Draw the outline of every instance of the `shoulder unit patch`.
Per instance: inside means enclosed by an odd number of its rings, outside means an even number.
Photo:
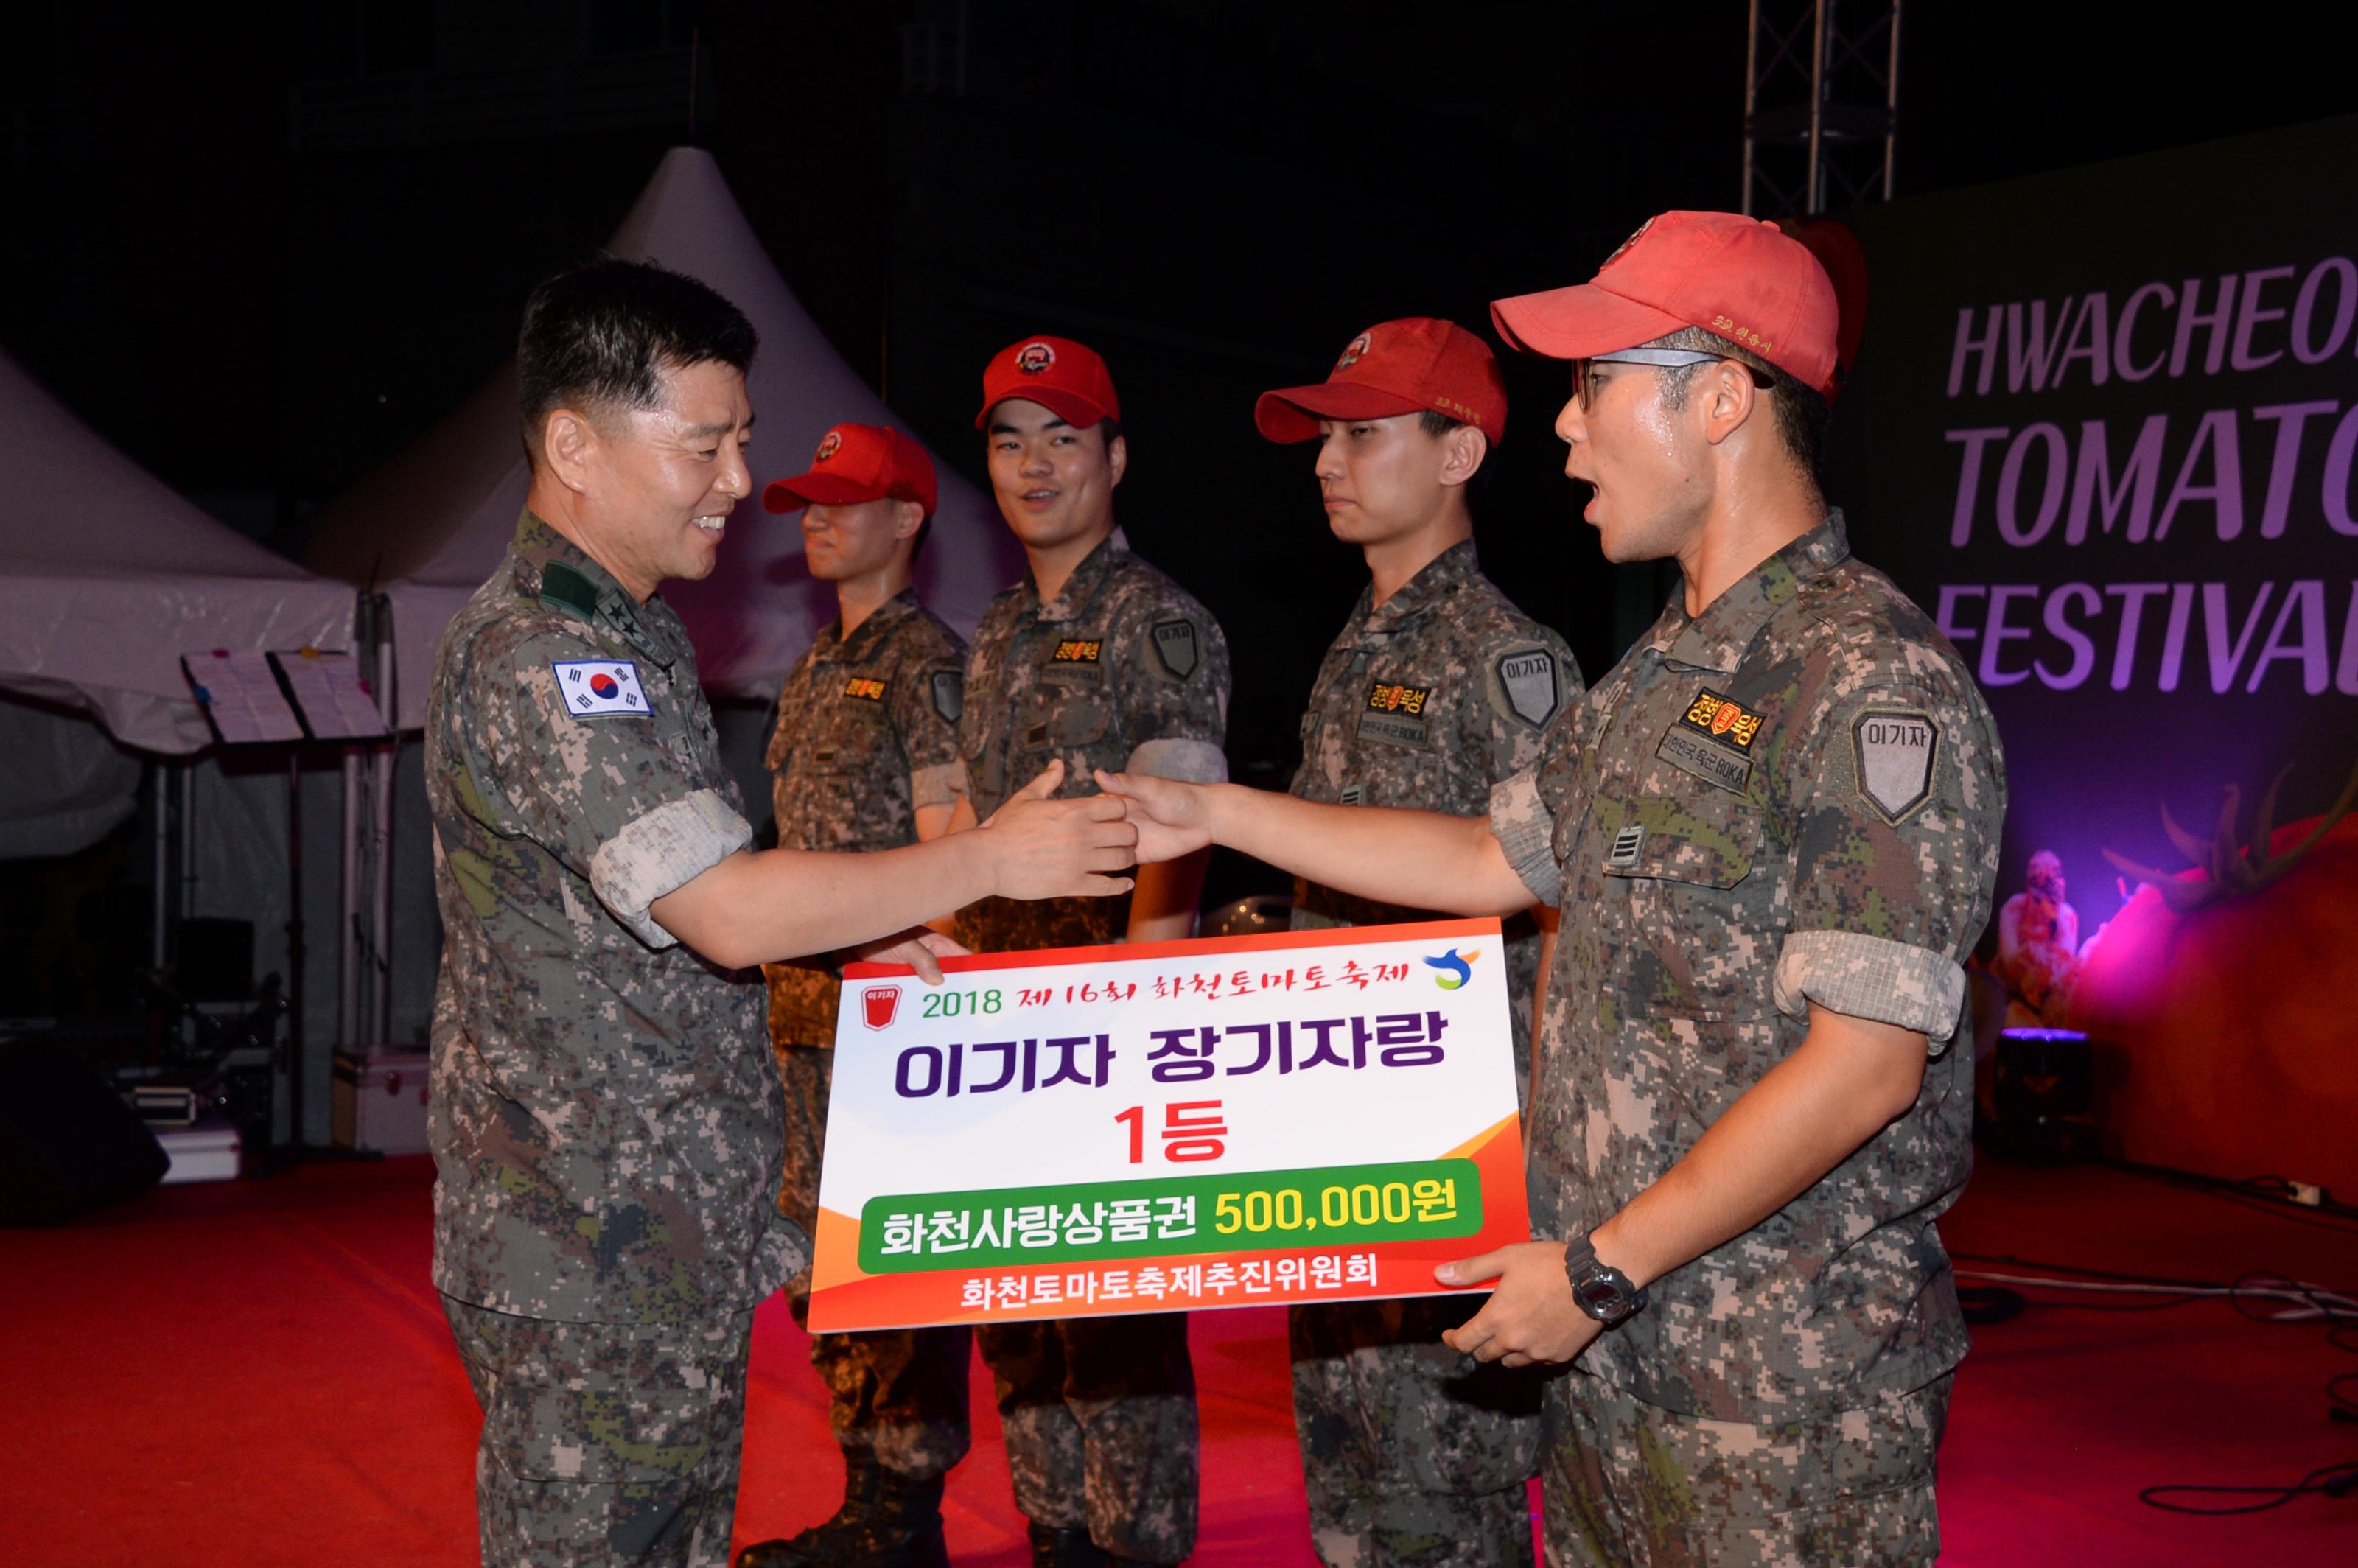
[[[954,670],[941,670],[933,673],[930,678],[930,697],[935,710],[944,721],[955,724],[961,719],[963,708],[963,675]]]
[[[1552,653],[1542,648],[1513,652],[1500,656],[1496,665],[1497,676],[1509,706],[1517,717],[1535,727],[1543,727],[1555,713],[1562,700],[1556,662]]]
[[[1192,676],[1200,662],[1196,629],[1191,620],[1180,618],[1156,623],[1150,629],[1151,643],[1157,658],[1171,676],[1183,681]]]
[[[1860,797],[1887,823],[1895,826],[1915,814],[1931,799],[1941,736],[1936,723],[1921,710],[1868,709],[1858,715],[1851,728],[1856,785]]]

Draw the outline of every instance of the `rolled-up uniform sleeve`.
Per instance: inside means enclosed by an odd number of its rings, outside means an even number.
[[[1553,851],[1554,820],[1539,790],[1536,772],[1527,770],[1492,786],[1489,798],[1489,827],[1511,868],[1541,905],[1554,907],[1562,899],[1561,868]]]
[[[602,650],[582,638],[549,632],[526,639],[509,658],[481,671],[478,678],[495,687],[482,692],[471,751],[483,804],[498,816],[495,829],[535,841],[582,879],[614,919],[652,948],[671,946],[677,941],[651,917],[650,905],[752,843],[752,832],[737,804],[733,785],[695,765],[685,735],[687,714],[665,711],[579,717],[569,713],[558,690],[556,666],[567,661],[604,657]]]
[[[1844,696],[1817,730],[1791,786],[1797,838],[1792,923],[1776,960],[1773,1001],[1787,1015],[1805,1019],[1810,1004],[1921,1033],[1936,1054],[1958,1030],[1965,981],[1960,960],[1986,918],[1984,864],[1992,856],[2003,808],[2003,781],[1985,709],[1935,686],[1885,686]]]

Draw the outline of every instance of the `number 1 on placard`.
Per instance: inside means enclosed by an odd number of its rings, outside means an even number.
[[[1134,1107],[1115,1115],[1116,1122],[1127,1122],[1130,1127],[1129,1163],[1142,1163],[1143,1152],[1143,1107]]]

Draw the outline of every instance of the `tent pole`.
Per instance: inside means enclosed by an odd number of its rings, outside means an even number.
[[[361,1034],[359,996],[360,854],[362,789],[359,747],[348,743],[341,748],[341,797],[340,908],[338,925],[338,1003],[336,1044],[339,1048],[357,1044]]]
[[[169,847],[169,818],[167,797],[170,784],[172,763],[158,760],[150,762],[147,769],[153,825],[152,866],[152,901],[150,928],[150,968],[160,977],[166,970],[168,959],[168,942],[170,866]]]
[[[287,1143],[300,1148],[308,1143],[305,1100],[307,1082],[304,1055],[306,1045],[305,970],[307,957],[303,898],[300,750],[288,748],[287,803],[288,821],[289,913],[287,928],[288,980],[285,991],[288,1044],[287,1054],[289,1113]]]
[[[392,841],[397,741],[393,703],[395,681],[389,602],[383,595],[371,595],[366,621],[373,660],[372,683],[389,738],[372,751],[373,823],[372,838],[371,1007],[367,1042],[377,1046],[389,1043],[391,1006]]]

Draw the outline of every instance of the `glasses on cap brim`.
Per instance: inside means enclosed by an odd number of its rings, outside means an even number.
[[[1627,363],[1660,368],[1682,368],[1723,360],[1744,366],[1758,390],[1773,390],[1777,384],[1775,376],[1730,355],[1705,351],[1665,348],[1634,348],[1574,360],[1574,397],[1585,411],[1591,404],[1594,387],[1591,365],[1598,363]]]

